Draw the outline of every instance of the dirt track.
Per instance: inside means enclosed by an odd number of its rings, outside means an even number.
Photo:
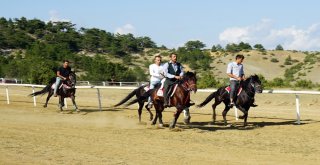
[[[119,101],[127,94],[130,90],[102,90],[104,108],[102,112],[98,112],[96,94],[94,89],[86,90],[87,89],[78,90],[77,100],[81,113],[69,114],[72,102],[68,101],[68,110],[62,114],[57,111],[56,98],[52,99],[47,109],[42,108],[45,97],[37,97],[38,107],[33,107],[32,99],[25,96],[32,90],[28,88],[10,88],[11,104],[7,105],[5,99],[4,87],[0,87],[0,164],[289,164],[320,164],[320,144],[319,140],[320,134],[320,116],[319,112],[320,102],[320,96],[301,95],[301,105],[302,125],[294,125],[295,117],[295,102],[293,95],[282,95],[268,94],[258,95],[256,100],[259,107],[251,109],[249,113],[249,127],[242,128],[242,120],[236,121],[233,116],[233,110],[229,112],[228,120],[233,126],[222,126],[221,110],[223,106],[218,107],[217,125],[207,125],[211,120],[211,109],[209,105],[201,109],[191,108],[192,122],[188,127],[182,123],[183,115],[180,118],[177,129],[171,130],[150,125],[147,111],[143,112],[143,123],[138,123],[136,106],[132,106],[127,109],[123,108],[115,109],[109,107]],[[191,98],[199,104],[209,93],[198,93]],[[172,120],[173,108],[166,110],[163,118],[166,123]]]

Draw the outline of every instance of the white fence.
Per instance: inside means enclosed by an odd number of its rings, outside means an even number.
[[[297,124],[300,124],[300,99],[299,94],[301,94],[320,95],[320,91],[301,91],[283,90],[264,90],[263,93],[270,94],[274,93],[275,94],[293,94],[297,97],[295,98],[296,102],[296,108]],[[101,112],[102,108],[101,103],[101,100],[100,89],[127,89],[132,90],[137,88],[138,87],[127,86],[129,87],[117,86],[76,86],[76,88],[81,89],[97,89],[98,106]],[[6,94],[6,98],[7,104],[10,104],[9,88],[7,87],[12,86],[14,86],[31,87],[33,93],[35,92],[35,88],[38,87],[45,87],[45,85],[22,84],[10,84],[0,83],[1,86],[5,86]],[[216,91],[216,89],[199,89],[196,91],[201,92],[208,92],[210,93]],[[236,120],[238,120],[238,116],[236,107],[235,109],[234,107]],[[34,106],[36,106],[36,96],[33,97]]]

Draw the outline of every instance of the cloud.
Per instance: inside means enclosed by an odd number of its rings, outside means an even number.
[[[54,10],[50,10],[49,13],[49,17],[50,15],[49,21],[54,22],[70,22],[70,20],[68,19],[60,18],[59,13],[58,11]]]
[[[125,24],[124,26],[120,27],[118,27],[115,31],[115,33],[124,34],[128,34],[129,33],[134,34],[135,32],[135,27],[131,24]]]
[[[262,19],[259,23],[243,27],[233,27],[225,29],[219,36],[219,40],[224,43],[238,43],[242,41],[247,42],[251,44],[255,44],[259,43],[263,45],[269,49],[275,49],[276,45],[281,44],[285,49],[294,50],[320,50],[320,24],[314,24],[304,29],[298,28],[294,26],[283,28],[281,29],[275,28],[273,21],[268,19]]]

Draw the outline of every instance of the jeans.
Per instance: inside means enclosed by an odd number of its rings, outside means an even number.
[[[149,90],[154,89],[155,85],[156,85],[161,82],[159,81],[150,81]],[[153,102],[151,100],[151,95],[148,99],[148,103],[149,103]]]
[[[235,80],[231,80],[230,83],[230,89],[231,87],[230,92],[230,99],[234,100],[232,99],[234,99],[238,89],[239,89],[240,81]]]
[[[60,77],[56,77],[56,81],[54,91],[54,95],[56,95],[58,89],[61,81],[62,79]]]

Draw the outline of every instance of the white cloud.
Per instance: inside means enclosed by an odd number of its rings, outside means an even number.
[[[135,32],[135,27],[131,24],[127,24],[121,27],[118,27],[115,31],[115,33],[124,34],[128,34],[129,33],[134,34]]]
[[[49,21],[54,22],[70,22],[70,20],[68,19],[60,18],[59,13],[58,11],[54,10],[50,10],[49,13],[50,16]]]
[[[240,41],[247,42],[253,44],[260,43],[269,49],[275,49],[276,45],[281,44],[285,49],[296,50],[320,50],[320,24],[314,24],[309,27],[304,29],[298,28],[294,26],[280,29],[275,28],[272,21],[267,19],[263,19],[263,20],[256,24],[243,27],[233,27],[225,29],[219,36],[219,40],[224,43],[239,43]]]

